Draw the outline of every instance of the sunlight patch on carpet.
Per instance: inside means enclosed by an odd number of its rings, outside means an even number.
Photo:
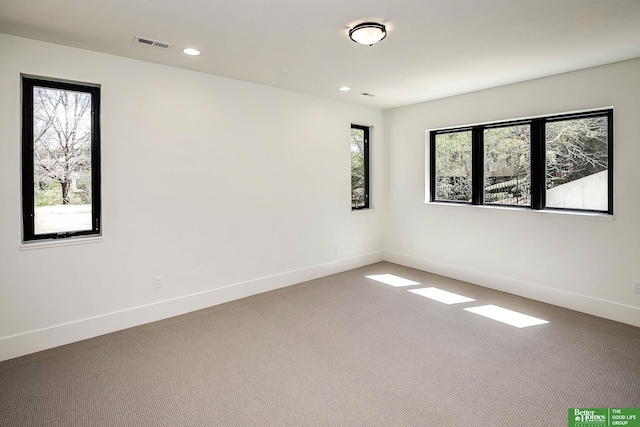
[[[498,321],[520,328],[549,323],[548,321],[507,309],[493,305],[486,305],[484,306],[465,308],[464,310]]]
[[[382,274],[378,275],[371,275],[366,277],[386,284],[395,287],[400,287],[409,286],[420,285],[421,283],[390,274]]]
[[[476,300],[461,295],[433,287],[427,288],[413,289],[408,291],[436,301],[446,304],[455,304],[473,301]]]

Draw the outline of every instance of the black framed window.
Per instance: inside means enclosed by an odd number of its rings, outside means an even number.
[[[479,205],[512,206],[539,210],[550,209],[606,213],[613,214],[613,109],[602,110],[558,115],[430,131],[430,201]]]
[[[23,241],[32,241],[81,236],[101,234],[100,215],[101,210],[100,159],[100,87],[93,85],[80,84],[22,76],[22,185]]]
[[[370,187],[369,182],[369,128],[364,126],[356,125],[351,125],[351,200],[352,210],[369,208],[370,197],[369,196]]]
[[[438,184],[434,189],[434,199],[448,201],[469,201],[472,197],[472,136],[470,130],[458,130],[453,132],[439,133],[432,137],[435,165],[432,169],[435,179]]]

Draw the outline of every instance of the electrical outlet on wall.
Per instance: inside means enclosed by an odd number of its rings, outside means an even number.
[[[154,277],[154,289],[157,289],[162,288],[162,276],[158,276]]]
[[[637,280],[633,282],[633,288],[634,292],[639,293],[640,293],[640,280]]]

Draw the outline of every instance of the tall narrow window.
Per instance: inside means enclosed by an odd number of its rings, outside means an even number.
[[[351,202],[353,210],[369,208],[369,128],[357,125],[351,125]]]
[[[23,240],[28,241],[100,234],[100,150],[99,119],[100,87],[22,77],[23,96],[22,187],[23,219]]]

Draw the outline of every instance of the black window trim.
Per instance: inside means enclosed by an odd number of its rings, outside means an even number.
[[[584,213],[595,213],[613,215],[613,174],[614,170],[613,143],[613,107],[606,107],[597,109],[525,118],[430,130],[429,135],[429,201],[439,203],[493,207],[507,207],[511,208]],[[608,183],[608,207],[606,211],[585,209],[546,207],[546,151],[545,124],[553,122],[576,119],[590,118],[592,117],[607,117],[608,135]],[[509,205],[483,202],[484,162],[484,129],[530,124],[531,154],[531,206]],[[436,135],[470,131],[472,135],[472,197],[471,202],[436,199],[436,181],[435,176],[436,166],[435,143]]]
[[[364,177],[365,197],[364,206],[355,207],[354,208],[352,204],[352,211],[357,210],[362,210],[370,208],[370,183],[369,150],[370,127],[361,125],[351,124],[350,129],[357,129],[363,131],[364,139]]]
[[[64,80],[21,74],[22,92],[22,139],[21,143],[22,169],[22,222],[23,230],[22,237],[23,243],[30,243],[49,240],[88,236],[92,237],[101,236],[102,232],[101,219],[101,163],[100,140],[100,86],[96,84],[75,82]],[[40,234],[35,234],[34,177],[33,144],[33,95],[34,87],[42,87],[88,93],[91,93],[91,115],[92,119],[91,128],[91,148],[92,230],[87,230]]]

